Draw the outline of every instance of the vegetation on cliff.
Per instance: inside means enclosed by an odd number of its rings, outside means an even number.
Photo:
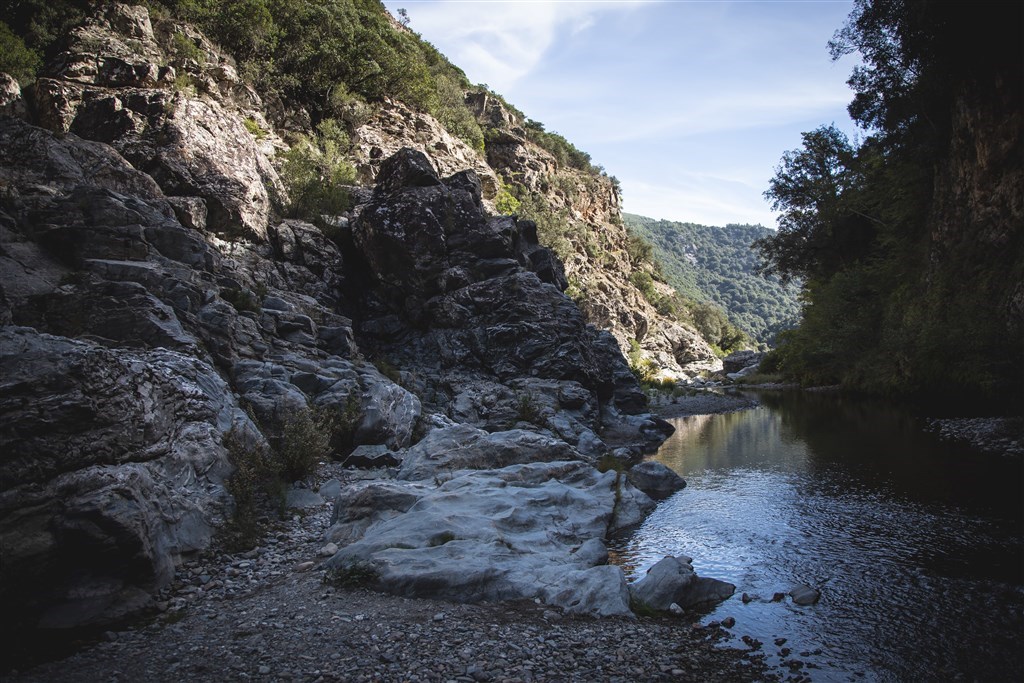
[[[830,125],[805,134],[802,148],[785,154],[766,194],[782,214],[777,234],[758,241],[765,272],[804,280],[805,304],[801,327],[786,334],[769,362],[805,383],[841,383],[870,391],[998,398],[1021,397],[1024,357],[1024,210],[1021,205],[1022,167],[1021,7],[1011,3],[976,3],[969,10],[951,3],[911,3],[898,0],[859,0],[848,22],[829,44],[834,57],[858,51],[865,59],[848,80],[856,95],[848,111],[868,135],[858,146]]]
[[[759,225],[744,225],[732,224],[722,227],[659,220],[632,214],[623,214],[626,225],[652,247],[667,282],[684,296],[696,302],[704,302],[700,309],[699,319],[716,317],[711,310],[717,306],[724,310],[730,321],[761,345],[772,344],[778,333],[795,325],[799,316],[798,286],[782,284],[778,277],[761,277],[756,274],[757,254],[751,247],[753,241],[772,235],[771,231]]]

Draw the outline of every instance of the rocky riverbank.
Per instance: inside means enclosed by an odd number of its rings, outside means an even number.
[[[753,408],[759,405],[756,399],[744,396],[731,395],[709,391],[701,391],[688,395],[674,396],[668,393],[656,393],[649,397],[650,409],[661,418],[668,419],[718,413],[724,413]]]
[[[936,418],[927,420],[927,430],[936,434],[944,441],[965,443],[981,451],[992,454],[1019,457],[1024,456],[1024,418],[994,417],[981,417],[979,418]]]
[[[234,554],[215,549],[179,568],[173,584],[159,596],[159,611],[150,621],[111,631],[66,658],[8,671],[4,677],[13,683],[35,681],[168,680],[211,681],[234,680],[289,681],[509,681],[766,680],[758,656],[717,646],[725,632],[718,626],[701,626],[698,611],[675,617],[606,618],[572,617],[557,608],[527,600],[475,605],[396,597],[331,580],[324,566],[331,549],[325,548],[324,534],[331,525],[331,506],[311,496],[291,495],[296,505],[304,497],[311,507],[292,509],[283,521],[276,522],[256,549]],[[323,467],[319,477],[341,479],[344,486],[385,473],[342,470],[337,464]]]

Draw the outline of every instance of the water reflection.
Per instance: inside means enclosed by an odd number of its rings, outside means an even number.
[[[736,636],[747,634],[762,641],[773,663],[796,658],[817,668],[807,671],[816,680],[936,680],[962,675],[983,680],[1021,679],[1024,669],[1019,641],[1024,629],[1024,578],[1022,574],[1021,461],[988,457],[940,444],[923,432],[915,417],[886,405],[830,396],[762,396],[763,408],[731,414],[678,419],[676,432],[655,457],[684,476],[690,486],[661,504],[640,529],[616,549],[626,570],[638,575],[667,553],[692,555],[698,572],[737,584],[737,596],[719,606],[708,619],[736,617]],[[770,601],[772,596],[802,582],[822,590],[822,600],[811,608]],[[793,654],[786,660],[772,642],[784,637]],[[748,605],[739,600],[743,592],[755,597]]]

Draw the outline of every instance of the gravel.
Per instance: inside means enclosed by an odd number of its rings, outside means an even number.
[[[303,681],[558,681],[718,680],[739,681],[771,679],[756,652],[727,649],[719,644],[725,633],[718,625],[702,626],[693,612],[679,617],[605,618],[568,618],[549,606],[529,602],[468,605],[399,597],[331,584],[320,567],[323,533],[330,521],[330,504],[303,510],[274,525],[257,549],[233,554],[214,550],[180,567],[172,586],[159,596],[158,613],[148,621],[106,633],[62,659],[50,659],[28,669],[5,671],[4,681]],[[333,468],[322,478],[359,476]]]

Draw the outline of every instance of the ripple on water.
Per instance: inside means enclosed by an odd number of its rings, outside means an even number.
[[[859,405],[850,425],[843,422],[843,406],[776,401],[767,408],[676,422],[677,431],[655,457],[687,478],[688,487],[664,501],[631,537],[617,544],[615,555],[634,579],[666,555],[691,555],[698,573],[736,583],[738,594],[715,609],[708,618],[736,617],[735,636],[749,635],[762,641],[771,663],[783,664],[773,639],[784,638],[794,653],[819,652],[799,659],[818,668],[811,672],[815,680],[934,680],[960,674],[985,680],[1021,680],[1024,666],[1018,640],[1024,630],[1024,580],[1021,575],[1020,464],[952,451],[916,433],[909,419],[873,419],[869,409]],[[821,589],[821,601],[810,608],[770,601],[773,594],[803,583]],[[747,605],[739,600],[742,592],[757,597]]]

